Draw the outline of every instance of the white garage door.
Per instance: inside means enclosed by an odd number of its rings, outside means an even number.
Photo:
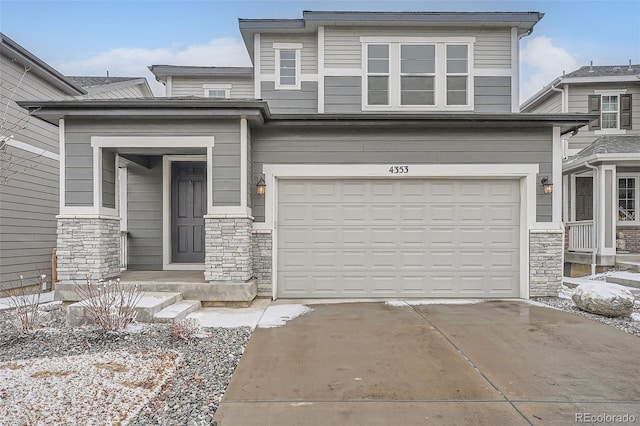
[[[519,297],[519,228],[520,206],[519,184],[517,180],[432,180],[280,180],[278,187],[277,291],[279,297],[295,298],[306,297],[326,298],[339,297]]]

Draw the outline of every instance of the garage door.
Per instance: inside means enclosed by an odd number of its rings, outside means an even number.
[[[519,297],[519,228],[520,206],[519,184],[517,180],[399,180],[280,180],[278,187],[277,291],[279,297],[296,298],[371,297]]]

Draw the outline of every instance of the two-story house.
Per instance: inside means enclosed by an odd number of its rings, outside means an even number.
[[[50,123],[36,117],[30,117],[27,111],[18,106],[16,102],[26,100],[48,100],[53,101],[78,98],[112,98],[153,96],[145,78],[102,77],[66,77],[19,44],[0,32],[0,182],[0,290],[14,289],[22,286],[24,291],[32,291],[39,282],[39,275],[47,275],[46,281],[50,285],[52,277],[52,251],[56,246],[57,223],[55,216],[59,210],[59,134],[58,123]]]
[[[597,118],[574,134],[566,134],[564,145],[566,161],[563,166],[563,189],[564,199],[563,218],[567,228],[567,251],[565,255],[568,274],[578,274],[587,272],[588,268],[579,265],[590,265],[602,267],[612,266],[616,264],[632,266],[640,250],[640,228],[638,187],[640,176],[640,65],[629,64],[619,66],[586,66],[556,79],[522,105],[522,112],[574,113],[579,112],[594,114]]]
[[[562,275],[562,138],[590,122],[588,114],[519,114],[519,43],[542,17],[542,13],[346,12],[304,12],[302,19],[240,19],[240,30],[254,66],[250,68],[151,66],[157,78],[166,84],[168,97],[154,99],[23,102],[35,115],[60,127],[62,203],[58,223],[59,297],[90,273],[95,280],[116,277],[149,288],[179,288],[187,297],[212,302],[249,302],[256,294],[273,298],[416,297],[517,297],[557,294]]]

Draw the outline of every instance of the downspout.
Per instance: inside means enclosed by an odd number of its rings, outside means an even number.
[[[557,83],[551,86],[551,90],[553,91],[560,92],[561,94],[561,111],[562,113],[566,112],[565,109],[565,92],[563,89],[557,88],[557,84],[558,86],[560,84],[562,80],[561,80]]]
[[[597,226],[598,199],[599,194],[597,182],[598,168],[592,165],[588,162],[589,161],[585,162],[585,166],[593,171],[593,200],[593,217],[592,236],[593,244],[591,264],[591,276],[594,276],[596,273],[596,263],[598,244],[597,237],[598,233],[596,224]]]

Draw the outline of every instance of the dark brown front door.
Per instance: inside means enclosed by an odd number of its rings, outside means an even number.
[[[593,220],[593,181],[592,177],[576,177],[576,207],[575,205],[576,213],[576,221]]]
[[[206,162],[172,162],[171,179],[171,223],[172,263],[203,263],[205,254],[204,249],[204,215],[206,211]]]

